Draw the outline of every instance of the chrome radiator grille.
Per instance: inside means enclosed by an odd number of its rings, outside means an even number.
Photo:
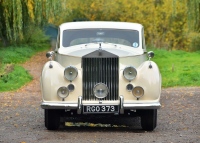
[[[118,96],[119,76],[119,65],[118,60],[120,59],[116,56],[110,57],[103,57],[99,56],[101,57],[83,57],[82,60],[83,80],[83,100],[100,100],[94,96],[93,91],[93,87],[98,83],[103,83],[107,85],[109,89],[109,93],[108,96],[101,100],[107,100],[111,101],[118,100]]]

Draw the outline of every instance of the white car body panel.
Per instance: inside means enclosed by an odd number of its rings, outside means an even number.
[[[117,44],[105,43],[101,43],[102,50],[109,52],[118,56],[119,58],[119,97],[121,94],[124,98],[124,103],[128,108],[130,104],[138,104],[138,107],[143,105],[149,107],[151,103],[155,103],[157,107],[153,108],[160,108],[161,80],[161,76],[157,65],[152,61],[147,60],[146,50],[143,31],[143,26],[139,24],[135,23],[119,22],[81,22],[81,24],[78,22],[72,22],[60,25],[59,29],[60,39],[59,43],[56,48],[55,61],[50,61],[45,64],[42,72],[41,79],[42,98],[43,100],[42,106],[45,110],[51,106],[52,109],[55,106],[60,108],[67,109],[67,107],[73,106],[74,108],[78,108],[78,99],[82,94],[82,75],[81,58],[86,55],[99,49],[99,43],[91,43],[83,44],[67,47],[62,46],[62,42],[63,31],[69,29],[78,29],[107,28],[118,29],[135,30],[139,30],[139,46],[136,48],[128,46]],[[75,66],[78,70],[78,75],[76,79],[72,82],[75,87],[75,90],[69,94],[69,96],[63,101],[57,94],[58,87],[67,86],[71,83],[64,78],[64,69],[71,65]],[[128,66],[134,66],[137,70],[137,77],[130,82],[125,79],[123,75],[123,69]],[[131,94],[133,93],[126,90],[126,85],[130,83],[134,86],[141,86],[144,90],[144,94],[139,100]],[[103,104],[119,105],[120,101],[118,100],[116,101],[102,101],[102,105]],[[99,105],[99,101],[94,101],[82,101],[82,105],[83,104]],[[52,64],[53,68],[48,67]],[[152,68],[148,67],[152,64]]]

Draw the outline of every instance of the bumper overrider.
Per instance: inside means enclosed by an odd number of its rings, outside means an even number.
[[[124,97],[122,96],[120,96],[119,104],[117,105],[119,109],[118,112],[119,113],[113,112],[115,114],[124,114],[124,110],[129,110],[146,109],[159,109],[161,106],[160,102],[141,103],[124,103]],[[56,109],[73,110],[77,110],[77,114],[84,114],[83,110],[83,106],[85,106],[82,102],[82,96],[79,96],[78,101],[78,103],[64,103],[48,102],[42,102],[41,107],[41,108],[46,109]],[[98,103],[100,104],[90,104],[90,106],[108,106],[108,104]],[[89,112],[92,113],[97,113],[95,112]]]

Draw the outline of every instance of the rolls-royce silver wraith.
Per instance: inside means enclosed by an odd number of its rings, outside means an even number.
[[[48,130],[55,130],[59,128],[60,122],[60,118],[66,116],[82,116],[99,115],[110,116],[114,115],[114,117],[127,115],[131,117],[136,116],[141,117],[141,127],[145,130],[151,131],[155,129],[157,122],[157,110],[160,106],[161,82],[161,76],[157,64],[150,59],[154,57],[153,51],[147,52],[145,44],[144,29],[141,24],[125,22],[114,22],[96,21],[90,22],[71,22],[62,24],[59,26],[56,47],[53,51],[49,51],[46,55],[49,60],[44,66],[42,71],[41,80],[42,101],[41,106],[45,112],[45,125]]]

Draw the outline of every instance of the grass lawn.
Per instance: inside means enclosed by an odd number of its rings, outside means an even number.
[[[7,74],[3,75],[1,75],[0,84],[0,92],[6,91],[10,91],[18,89],[22,86],[31,81],[32,80],[32,76],[22,67],[18,65],[14,65],[13,70],[13,71]]]
[[[32,79],[31,75],[21,66],[19,65],[22,63],[28,60],[32,56],[38,52],[43,51],[48,49],[49,45],[48,44],[42,48],[33,48],[29,46],[16,47],[12,47],[0,48],[0,92],[16,90],[20,88],[22,86],[31,81]]]
[[[184,86],[200,86],[200,51],[196,52],[191,52],[193,53],[182,51],[177,51],[179,50],[173,51],[160,50],[156,49],[158,50],[153,50],[155,54],[155,56],[152,60],[156,62],[158,65],[160,69],[160,71],[162,75],[162,86],[165,87]]]

